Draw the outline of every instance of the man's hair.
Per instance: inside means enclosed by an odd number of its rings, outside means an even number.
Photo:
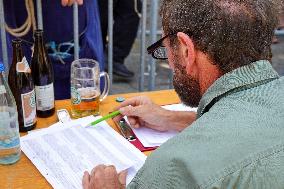
[[[262,59],[270,60],[272,38],[278,22],[278,15],[280,7],[279,1],[275,0],[163,0],[160,13],[162,18],[163,29],[165,34],[183,32],[189,35],[192,39],[197,49],[207,54],[212,62],[217,65],[222,72],[226,73],[232,70]],[[177,41],[177,36],[170,37],[170,43],[172,47],[178,46]]]

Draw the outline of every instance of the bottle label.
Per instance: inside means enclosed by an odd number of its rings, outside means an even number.
[[[54,90],[53,83],[51,83],[51,84],[43,86],[35,86],[36,98],[36,102],[37,110],[43,111],[50,110],[54,108]]]
[[[33,89],[31,92],[23,94],[21,94],[22,107],[24,123],[24,127],[28,127],[33,125],[36,121],[36,105],[35,96],[35,92]]]
[[[4,85],[0,85],[0,94],[5,94],[6,92],[5,86]]]
[[[25,57],[24,56],[21,62],[17,62],[16,67],[16,71],[20,73],[31,73],[31,70],[27,61]]]

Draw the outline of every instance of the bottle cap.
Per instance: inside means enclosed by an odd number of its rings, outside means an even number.
[[[4,64],[0,63],[0,72],[4,72],[5,70]]]
[[[116,100],[116,102],[121,102],[125,101],[125,98],[121,97],[117,97]]]
[[[21,45],[22,41],[23,40],[17,38],[12,40],[12,45]]]

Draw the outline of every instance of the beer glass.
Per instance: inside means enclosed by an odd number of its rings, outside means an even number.
[[[108,95],[109,91],[110,82],[109,75],[105,72],[100,72],[99,65],[97,61],[90,59],[79,59],[72,62],[71,67],[71,113],[72,117],[77,118],[84,117],[90,115],[99,115],[99,105],[102,100]],[[101,82],[99,78],[104,77],[104,88],[101,94],[100,87]]]

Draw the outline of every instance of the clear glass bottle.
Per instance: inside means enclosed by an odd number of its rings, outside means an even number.
[[[20,159],[20,152],[21,154],[20,145],[20,137],[19,132],[18,117],[16,103],[11,91],[4,77],[4,66],[1,62],[0,65],[0,121],[0,164],[12,164],[16,162]]]

